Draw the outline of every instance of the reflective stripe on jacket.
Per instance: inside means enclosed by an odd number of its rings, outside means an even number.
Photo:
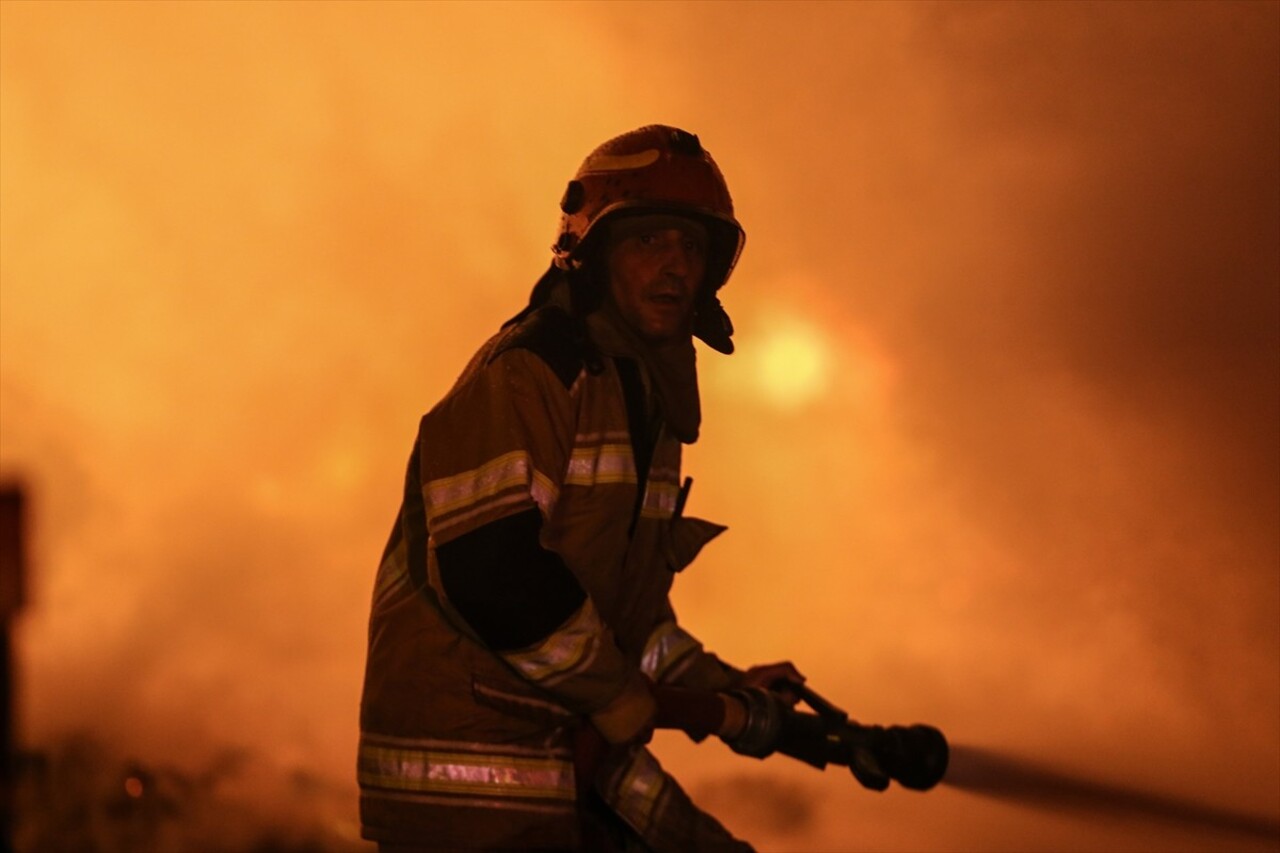
[[[565,370],[565,361],[539,351],[536,324],[548,321],[544,310],[489,340],[443,400],[422,418],[407,477],[404,503],[375,580],[361,718],[358,772],[364,837],[390,843],[454,846],[573,849],[579,844],[571,743],[582,716],[606,706],[639,667],[656,680],[715,690],[728,685],[733,673],[677,625],[668,598],[672,578],[722,526],[674,515],[680,494],[680,442],[657,428],[647,471],[638,471],[629,415],[617,366],[604,358],[601,371]],[[581,603],[548,633],[525,646],[494,650],[464,617],[442,578],[440,552],[454,543],[479,541],[530,511],[537,513],[539,545],[567,567],[582,594]],[[715,825],[711,832],[691,826],[685,836],[730,837],[693,806],[643,749],[631,758],[650,770],[598,780],[601,795],[642,836],[703,818]],[[655,774],[667,780],[671,807],[655,807],[654,787],[634,784]]]

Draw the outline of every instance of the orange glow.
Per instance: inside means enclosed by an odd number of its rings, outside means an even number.
[[[691,632],[736,664],[793,659],[817,689],[864,722],[932,722],[958,741],[1111,783],[1280,820],[1280,87],[1280,4],[557,4],[141,4],[0,2],[0,474],[32,485],[32,600],[19,625],[20,739],[36,747],[85,730],[125,758],[195,774],[216,766],[215,799],[275,824],[315,825],[339,849],[355,849],[355,725],[372,575],[397,504],[414,426],[498,323],[517,312],[547,261],[563,184],[595,143],[657,120],[695,130],[725,171],[749,239],[722,298],[738,329],[734,357],[699,350],[705,425],[687,456],[691,513],[731,526],[676,583],[675,607]],[[663,734],[657,752],[695,797],[763,850],[1272,850],[1276,841],[1026,807],[954,789],[870,796],[845,775],[775,759],[759,763]]]
[[[761,349],[757,373],[761,395],[779,406],[789,408],[810,402],[824,394],[828,386],[829,356],[827,347],[819,332],[802,322],[793,321],[771,329],[764,341],[759,344]]]

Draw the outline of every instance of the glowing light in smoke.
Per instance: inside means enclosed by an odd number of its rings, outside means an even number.
[[[811,401],[824,392],[828,384],[829,362],[828,347],[817,329],[802,321],[789,319],[770,330],[761,346],[758,379],[763,397],[780,408],[795,408]]]
[[[1221,802],[1275,824],[1280,747],[1275,590],[1275,360],[1277,45],[1276,4],[1186,4],[1156,16],[1137,4],[817,4],[800,16],[784,5],[654,4],[641,16],[623,4],[262,5],[0,3],[0,279],[0,472],[24,473],[37,497],[31,597],[21,625],[24,740],[64,755],[60,733],[81,729],[108,746],[93,780],[58,789],[129,804],[121,820],[164,812],[171,776],[119,768],[123,757],[219,783],[181,816],[186,847],[241,849],[225,838],[244,798],[298,845],[357,840],[354,739],[372,573],[395,510],[413,424],[455,378],[472,347],[517,306],[545,256],[563,183],[592,144],[644,121],[672,121],[700,134],[725,169],[752,241],[725,299],[739,330],[735,356],[698,355],[707,437],[692,449],[693,512],[735,526],[676,586],[681,620],[735,664],[791,656],[822,691],[868,721],[922,720],[1062,771],[1057,799],[951,790],[863,810],[847,775],[742,759],[672,738],[659,755],[697,800],[763,849],[1072,849],[1186,850],[1232,845],[1155,819],[1179,807],[1226,831]],[[1068,785],[1093,753],[1115,757],[1097,788]],[[569,79],[575,107],[548,124],[543,95]]]

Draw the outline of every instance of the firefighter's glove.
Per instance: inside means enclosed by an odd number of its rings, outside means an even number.
[[[789,706],[793,707],[798,703],[800,696],[798,690],[806,681],[806,677],[798,671],[792,662],[785,661],[776,663],[754,666],[742,673],[734,687],[740,688],[761,687],[774,691]]]
[[[609,744],[646,743],[652,735],[657,707],[649,680],[637,670],[628,681],[622,692],[603,708],[590,715],[591,722]]]
[[[755,687],[733,690],[726,694],[730,700],[739,702],[745,708],[745,722],[739,732],[722,735],[722,739],[737,753],[762,759],[775,751],[788,709],[781,698],[771,690]]]

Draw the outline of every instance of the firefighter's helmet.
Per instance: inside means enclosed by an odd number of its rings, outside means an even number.
[[[562,196],[559,234],[552,248],[556,266],[568,271],[578,268],[599,249],[608,231],[608,222],[620,216],[655,213],[669,213],[693,218],[705,224],[710,238],[705,281],[695,322],[695,335],[722,352],[732,352],[732,326],[714,294],[729,278],[741,251],[746,236],[734,215],[731,197],[719,168],[694,134],[666,125],[650,125],[615,137],[600,145],[584,161]]]

